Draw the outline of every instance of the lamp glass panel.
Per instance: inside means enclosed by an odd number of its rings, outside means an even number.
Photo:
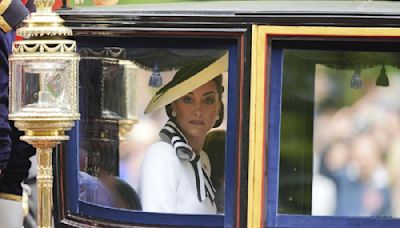
[[[101,102],[102,106],[102,113],[103,117],[108,118],[124,118],[126,115],[126,98],[125,100],[126,94],[124,78],[124,69],[123,65],[120,65],[118,59],[114,58],[106,58],[99,60],[101,64],[101,76],[102,88],[103,92],[98,95],[102,96]]]
[[[12,103],[11,113],[15,113],[23,111],[28,111],[33,112],[45,109],[51,112],[60,113],[69,113],[77,109],[73,105],[77,102],[73,100],[72,92],[74,92],[72,87],[73,83],[72,77],[73,73],[73,68],[70,60],[58,60],[54,61],[40,60],[18,60],[13,62],[12,69],[14,78],[12,79],[13,93],[16,99]]]

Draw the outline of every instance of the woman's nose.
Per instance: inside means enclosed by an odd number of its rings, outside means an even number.
[[[194,112],[194,115],[197,116],[201,116],[202,114],[202,112],[198,109],[197,108]]]
[[[203,108],[200,102],[195,102],[194,105],[194,114],[197,116],[202,115],[203,111],[202,108]]]

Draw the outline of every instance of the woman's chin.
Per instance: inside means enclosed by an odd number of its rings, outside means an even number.
[[[192,128],[188,131],[187,132],[188,136],[191,137],[205,137],[207,134],[208,130],[203,127],[194,127]]]

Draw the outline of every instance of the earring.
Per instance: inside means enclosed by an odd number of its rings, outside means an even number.
[[[176,112],[174,111],[172,111],[171,114],[172,117],[176,117]]]

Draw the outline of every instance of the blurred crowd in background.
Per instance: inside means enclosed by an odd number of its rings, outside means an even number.
[[[316,109],[314,125],[314,168],[313,191],[313,215],[359,216],[385,216],[400,217],[400,206],[396,203],[400,198],[400,176],[398,170],[400,163],[400,104],[398,100],[398,92],[400,88],[400,74],[398,69],[392,68],[389,75],[390,85],[386,87],[376,86],[374,78],[363,79],[363,87],[353,95],[350,102],[344,101],[344,94],[338,93],[333,77],[323,73],[316,77],[316,95],[318,103]],[[321,105],[332,97],[342,97],[340,105]],[[353,88],[348,88],[349,93],[354,93]]]

